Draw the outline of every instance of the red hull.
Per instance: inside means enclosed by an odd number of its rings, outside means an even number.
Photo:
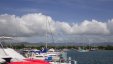
[[[42,60],[29,59],[24,59],[27,61],[17,62],[12,62],[7,64],[51,64],[49,62]]]

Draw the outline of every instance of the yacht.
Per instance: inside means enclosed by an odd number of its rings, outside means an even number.
[[[0,37],[1,41],[0,42],[0,64],[38,64],[36,63],[41,64],[50,64],[50,63],[44,60],[36,59],[26,58],[22,55],[16,51],[12,48],[4,47],[2,44],[5,39],[9,39],[7,40],[11,39],[7,37]]]
[[[22,63],[26,64],[30,64],[30,63],[34,64],[38,63],[47,64],[51,64],[49,62],[42,60],[36,59],[26,58],[14,50],[15,49],[9,48],[0,48],[0,63],[7,64],[24,64]]]

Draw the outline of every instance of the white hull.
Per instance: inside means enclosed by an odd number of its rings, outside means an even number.
[[[78,50],[78,52],[89,52],[89,50]]]

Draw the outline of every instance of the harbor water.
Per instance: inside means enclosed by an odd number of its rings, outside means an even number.
[[[71,57],[73,59],[71,60],[76,60],[77,62],[77,64],[113,64],[113,50],[102,50],[94,51],[84,52],[80,52],[73,50],[71,50],[67,52],[68,57]]]

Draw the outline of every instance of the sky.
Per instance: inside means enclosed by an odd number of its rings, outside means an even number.
[[[113,11],[113,0],[0,0],[0,36],[4,36],[17,37],[16,39],[20,41],[37,42],[46,42],[44,41],[52,42],[54,37],[54,42],[78,42],[76,43],[83,42],[106,42],[113,42]],[[46,41],[46,37],[47,35],[47,39]],[[48,35],[45,34],[47,33]],[[52,37],[51,35],[52,33]]]

